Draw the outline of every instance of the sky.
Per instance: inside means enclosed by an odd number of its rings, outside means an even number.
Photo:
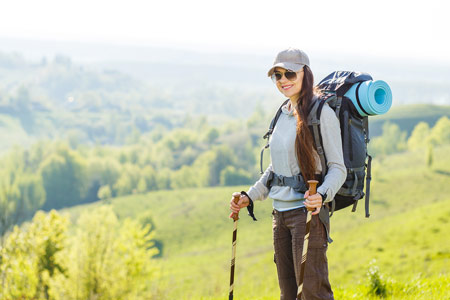
[[[450,63],[450,34],[449,1],[439,0],[418,1],[388,0],[366,1],[362,0],[280,1],[259,1],[229,0],[225,1],[197,0],[120,1],[110,0],[43,0],[35,1],[15,0],[2,2],[0,13],[0,38],[113,43],[122,45],[165,46],[202,51],[217,51],[271,54],[290,46],[298,47],[308,51],[317,51],[330,55],[341,53],[352,55],[386,57]]]

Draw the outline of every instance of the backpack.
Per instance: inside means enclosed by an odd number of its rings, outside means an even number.
[[[327,162],[323,148],[322,139],[320,131],[320,117],[324,104],[327,103],[335,112],[340,124],[344,161],[347,171],[347,177],[344,183],[335,196],[331,203],[330,212],[330,216],[336,211],[344,208],[353,205],[352,213],[356,210],[358,201],[365,197],[365,216],[369,218],[369,204],[371,173],[371,162],[372,158],[367,152],[367,147],[369,140],[368,116],[362,117],[358,112],[354,103],[344,94],[355,84],[373,79],[370,75],[365,73],[342,71],[336,71],[324,78],[317,86],[322,92],[318,100],[313,103],[308,116],[308,125],[313,137],[315,147],[319,156],[322,167],[322,178],[324,178],[327,171]],[[288,98],[278,110],[269,127],[268,131],[263,138],[268,140],[274,129],[277,121],[281,113],[281,107],[290,100]],[[261,151],[261,172],[262,169],[263,150],[269,147],[268,141]],[[364,179],[366,183],[366,190],[364,194]]]

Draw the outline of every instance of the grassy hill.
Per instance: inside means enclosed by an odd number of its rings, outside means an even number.
[[[375,159],[374,163],[371,199],[371,216],[367,220],[364,216],[364,204],[360,204],[356,213],[351,213],[350,209],[338,212],[332,218],[332,237],[335,241],[329,246],[328,255],[331,282],[337,299],[371,299],[366,293],[379,274],[381,284],[386,285],[388,299],[446,299],[450,297],[450,244],[447,236],[450,226],[450,158],[446,155],[450,150],[450,146],[434,149],[434,167],[426,168],[424,153],[404,153]],[[119,218],[139,218],[150,215],[156,225],[157,240],[162,243],[162,257],[156,260],[160,268],[159,299],[227,299],[231,250],[232,219],[228,219],[228,204],[232,193],[249,187],[218,187],[213,188],[164,191],[113,199],[112,204]],[[253,221],[242,212],[238,227],[235,294],[235,299],[278,299],[279,293],[273,256],[271,232],[271,201],[256,202],[257,223]],[[74,220],[82,211],[102,203],[95,203],[67,209]],[[380,269],[375,278],[372,271],[372,282],[367,275],[371,264]]]
[[[404,105],[392,107],[388,113],[384,115],[374,116],[370,117],[370,136],[372,137],[381,135],[384,122],[388,121],[397,124],[402,130],[407,131],[409,135],[417,124],[422,121],[433,127],[437,120],[444,116],[450,117],[450,106],[423,104],[416,104],[414,105]]]

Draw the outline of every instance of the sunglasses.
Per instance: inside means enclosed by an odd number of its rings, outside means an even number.
[[[274,72],[271,76],[272,81],[275,83],[283,78],[283,74],[287,80],[291,81],[295,81],[297,78],[297,73],[292,71],[287,71],[283,73],[276,71],[278,72]]]

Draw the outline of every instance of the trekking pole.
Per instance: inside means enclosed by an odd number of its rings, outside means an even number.
[[[311,220],[312,216],[312,211],[315,209],[308,209],[307,213],[306,226],[302,254],[302,259],[300,273],[300,281],[297,294],[297,299],[300,300],[302,299],[302,293],[303,287],[304,275],[306,264],[307,253],[309,241],[310,227]],[[316,193],[316,186],[319,182],[316,180],[308,180],[309,188],[309,195],[317,194]]]
[[[229,300],[233,300],[234,279],[235,265],[236,247],[237,229],[237,225],[239,217],[239,213],[233,213],[229,216],[234,219],[234,225],[232,241],[232,257],[231,262],[230,281]],[[233,193],[233,198],[234,203],[238,204],[241,194],[236,192],[237,193]]]

